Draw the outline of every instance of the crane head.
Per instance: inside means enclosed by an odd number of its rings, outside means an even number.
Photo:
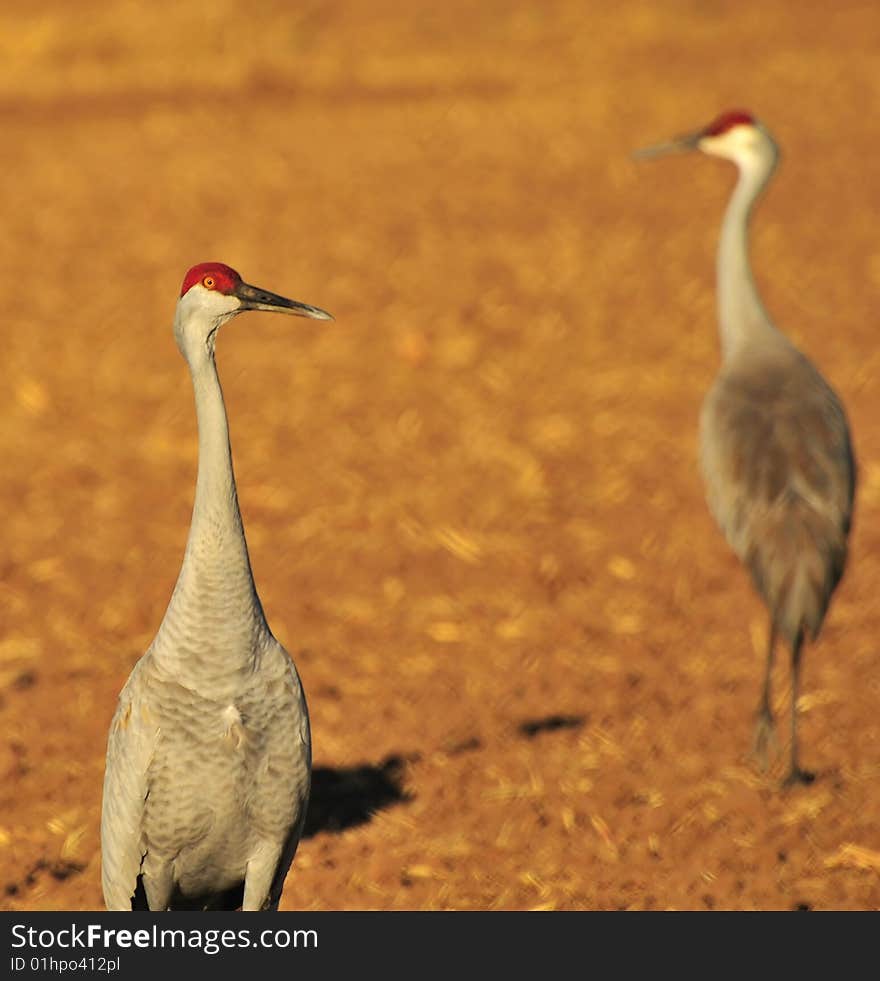
[[[321,320],[333,320],[332,316],[324,310],[245,283],[239,273],[227,265],[217,262],[205,262],[193,266],[184,277],[175,320],[175,336],[181,350],[189,361],[189,350],[194,345],[207,345],[208,350],[213,350],[214,339],[218,328],[233,317],[248,310],[261,310]]]
[[[699,150],[709,155],[728,159],[741,166],[746,165],[756,153],[760,153],[767,148],[775,149],[769,134],[759,121],[748,111],[738,109],[724,112],[706,126],[696,131],[675,137],[669,141],[636,151],[634,155],[637,159],[650,159],[672,153]]]

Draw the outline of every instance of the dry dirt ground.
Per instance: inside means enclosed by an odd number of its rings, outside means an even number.
[[[0,905],[9,909],[101,909],[98,831],[105,737],[119,689],[160,622],[182,558],[194,487],[196,447],[191,387],[169,329],[181,277],[193,262],[220,258],[257,284],[333,311],[333,326],[251,314],[226,329],[218,346],[244,519],[258,586],[273,630],[296,658],[311,705],[316,773],[310,824],[284,891],[283,909],[880,908],[880,313],[878,8],[870,4],[534,0],[202,3],[40,1],[0,11],[2,345],[0,623]],[[781,791],[782,762],[762,776],[748,758],[763,659],[764,611],[705,508],[696,460],[696,417],[719,361],[714,312],[714,247],[733,172],[726,164],[692,156],[636,165],[632,148],[700,124],[734,105],[757,111],[784,147],[783,165],[757,213],[752,246],[757,277],[772,315],[819,364],[847,403],[861,470],[849,567],[818,646],[807,651],[801,713],[804,762],[819,774],[812,786]],[[788,711],[785,659],[776,672],[776,709]]]

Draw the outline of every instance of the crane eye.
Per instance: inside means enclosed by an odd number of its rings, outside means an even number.
[[[205,288],[210,290],[214,289],[215,285],[215,281],[214,277],[208,275],[203,278],[202,284]]]

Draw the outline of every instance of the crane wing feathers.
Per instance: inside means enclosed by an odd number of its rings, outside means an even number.
[[[141,665],[139,661],[120,696],[109,734],[104,784],[101,830],[103,892],[107,908],[111,910],[130,910],[145,851],[142,835],[142,824],[144,805],[148,792],[148,775],[158,736],[158,728],[139,700]]]
[[[846,556],[846,538],[850,527],[856,476],[854,459],[844,410],[837,396],[807,359],[793,350],[784,358],[722,371],[706,398],[701,417],[701,462],[710,509],[737,555],[746,563],[780,625],[791,635],[804,627],[817,634],[831,595],[842,574]]]
[[[845,533],[849,529],[855,485],[855,466],[845,415],[839,399],[807,360],[798,355],[795,369],[772,364],[757,371],[754,365],[741,374],[733,372],[721,374],[706,399],[701,420],[701,464],[715,514],[725,530],[745,518],[741,512],[772,507],[794,494],[822,513]]]

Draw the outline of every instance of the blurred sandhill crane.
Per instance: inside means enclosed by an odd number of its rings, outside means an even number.
[[[108,909],[276,909],[301,833],[308,800],[311,768],[310,731],[305,697],[293,661],[271,633],[254,585],[236,492],[226,412],[214,358],[216,332],[226,321],[247,310],[264,310],[324,320],[333,319],[322,310],[247,285],[233,269],[220,263],[203,263],[190,269],[184,280],[174,322],[174,335],[192,375],[198,426],[198,468],[192,521],[182,566],[166,614],[149,649],[137,663],[121,693],[108,740],[101,827],[103,892]]]
[[[637,152],[642,159],[692,149],[731,161],[738,167],[739,177],[723,220],[717,262],[718,306],[722,367],[704,402],[700,422],[700,456],[709,507],[736,554],[747,567],[770,615],[764,682],[758,710],[754,748],[762,767],[766,766],[768,747],[775,743],[771,698],[771,675],[777,634],[781,634],[791,650],[791,737],[789,783],[812,781],[813,775],[800,767],[797,738],[797,712],[803,644],[818,637],[832,595],[844,571],[855,488],[855,465],[845,413],[840,400],[816,368],[770,321],[753,282],[748,253],[748,228],[752,206],[772,175],[779,153],[769,131],[749,113],[732,110],[697,132]]]

